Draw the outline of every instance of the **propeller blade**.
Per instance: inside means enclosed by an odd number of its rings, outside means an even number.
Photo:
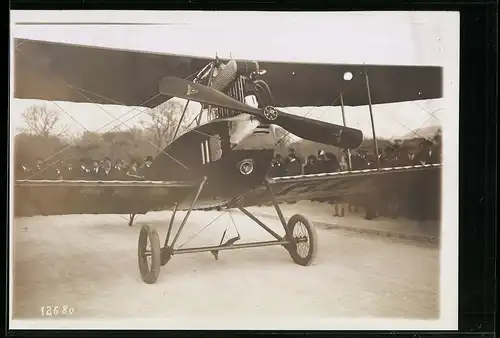
[[[262,116],[261,109],[255,108],[236,100],[225,94],[215,89],[186,80],[174,77],[166,77],[161,80],[159,87],[159,90],[162,94],[181,98],[207,104],[244,112],[253,115]]]
[[[255,108],[232,98],[225,94],[212,88],[179,78],[173,77],[164,77],[160,83],[159,87],[159,91],[163,94],[234,110],[253,115],[258,117],[270,124],[276,124],[293,134],[304,139],[328,145],[335,146],[346,149],[354,149],[360,146],[363,140],[363,135],[360,130],[346,127],[321,121],[286,113],[273,107],[259,108]]]
[[[354,149],[359,147],[363,141],[363,134],[361,130],[356,129],[300,116],[283,112],[273,107],[267,107],[263,109],[263,115],[270,123],[278,125],[293,134],[303,139],[312,141],[345,149]]]

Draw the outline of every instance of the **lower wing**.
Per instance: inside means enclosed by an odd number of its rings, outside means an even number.
[[[278,203],[306,200],[320,200],[324,199],[342,201],[352,196],[380,194],[384,195],[393,194],[407,194],[422,187],[422,182],[426,182],[425,186],[440,189],[441,169],[441,164],[424,165],[378,169],[370,169],[353,171],[281,177],[267,179]],[[241,206],[248,206],[266,204],[269,200],[269,194],[264,187],[259,187],[240,200]]]
[[[50,215],[73,214],[144,214],[150,211],[167,209],[190,194],[199,185],[193,182],[155,181],[90,181],[68,180],[17,180],[15,184],[14,199],[14,216]]]

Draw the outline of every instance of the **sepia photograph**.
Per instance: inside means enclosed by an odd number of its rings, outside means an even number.
[[[10,122],[10,327],[28,329],[172,329],[455,330],[458,325],[458,223],[459,17],[457,12],[365,12],[11,11]]]

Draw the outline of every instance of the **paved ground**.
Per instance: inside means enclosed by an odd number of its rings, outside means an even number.
[[[156,284],[148,285],[142,282],[137,268],[137,239],[141,222],[152,223],[164,239],[169,212],[156,212],[140,217],[134,227],[128,227],[123,219],[115,215],[92,215],[36,217],[15,219],[14,228],[14,307],[13,314],[15,319],[41,318],[41,306],[66,306],[74,311],[72,318],[133,318],[141,317],[158,318],[200,316],[221,317],[230,319],[242,316],[274,316],[278,313],[287,314],[291,320],[307,317],[379,317],[435,319],[439,316],[439,249],[434,245],[411,241],[318,227],[319,248],[317,257],[313,265],[306,267],[295,265],[282,247],[268,247],[221,252],[219,261],[215,261],[210,253],[189,254],[176,256],[163,268]],[[228,236],[236,233],[227,213],[185,246],[217,244],[224,229],[228,228]],[[232,213],[244,241],[273,239],[239,212]],[[179,240],[179,246],[220,213],[216,212],[194,212]],[[269,225],[282,233],[281,225],[273,218],[265,218]],[[183,213],[178,213],[179,221]]]

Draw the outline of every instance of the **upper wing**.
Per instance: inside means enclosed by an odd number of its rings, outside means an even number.
[[[15,80],[14,97],[24,99],[37,99],[54,101],[89,102],[104,104],[116,104],[130,106],[139,106],[154,107],[169,99],[164,96],[159,96],[158,85],[161,79],[167,75],[186,78],[204,67],[211,60],[177,55],[159,55],[134,51],[129,51],[28,40],[16,41],[14,45],[18,46],[15,52],[14,74]]]
[[[440,164],[423,165],[380,169],[370,169],[347,172],[342,172],[306,175],[281,177],[269,180],[276,199],[279,203],[305,200],[330,199],[341,200],[346,197],[375,193],[384,194],[391,192],[406,194],[420,186],[424,181],[429,186],[440,188],[441,168]],[[239,203],[243,206],[249,206],[263,204],[269,200],[268,192],[263,186],[246,195]]]
[[[268,71],[263,77],[270,87],[277,106],[293,107],[308,106],[341,106],[340,94],[343,93],[343,105],[348,106],[361,106],[369,104],[365,73],[368,74],[372,104],[379,104],[442,98],[442,68],[433,66],[366,65],[332,64],[283,63],[273,62],[262,62],[259,67]],[[344,79],[345,73],[350,73],[353,77],[349,81]]]
[[[93,102],[103,104],[113,104],[154,107],[170,98],[164,95],[159,95],[158,85],[164,76],[172,76],[182,78],[190,78],[210,62],[209,58],[168,54],[159,54],[84,46],[50,42],[15,39],[15,83],[14,94],[15,98],[79,102]],[[274,96],[276,106],[286,107],[299,106],[340,106],[339,94],[343,93],[344,105],[356,106],[369,104],[364,73],[369,75],[372,104],[376,104],[438,98],[442,97],[442,67],[329,64],[289,63],[258,61],[261,68],[268,72],[261,78],[268,83]],[[344,75],[348,71],[354,76],[351,81],[344,80]]]

